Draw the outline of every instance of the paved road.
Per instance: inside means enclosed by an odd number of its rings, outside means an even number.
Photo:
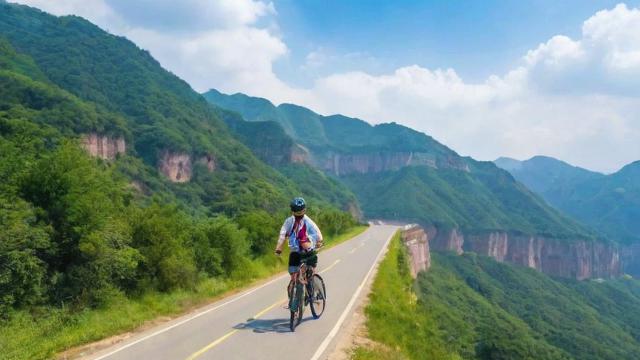
[[[289,312],[286,308],[286,287],[289,275],[285,274],[264,284],[210,305],[196,312],[140,334],[124,342],[96,353],[88,358],[96,360],[107,359],[255,359],[324,359],[330,354],[340,333],[341,326],[353,309],[359,293],[389,240],[398,227],[389,225],[373,225],[365,232],[354,238],[319,254],[319,268],[327,287],[327,306],[321,318],[314,321],[307,306],[302,322],[293,334],[288,328]]]

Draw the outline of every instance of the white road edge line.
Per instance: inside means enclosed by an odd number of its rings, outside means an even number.
[[[387,248],[389,243],[396,233],[398,231],[394,231],[389,237],[380,251],[371,267],[363,280],[350,300],[348,304],[335,325],[327,336],[316,351],[310,360],[318,360],[324,352],[330,343],[336,335],[347,316],[372,273],[375,267],[378,263],[382,255]]]
[[[170,330],[181,325],[206,314],[219,308],[229,304],[246,296],[260,289],[284,278],[289,276],[289,274],[284,274],[255,288],[251,289],[244,293],[225,302],[214,307],[201,312],[168,327],[162,329],[123,346],[99,357],[92,359],[95,360],[101,360],[132,346],[153,337]]]

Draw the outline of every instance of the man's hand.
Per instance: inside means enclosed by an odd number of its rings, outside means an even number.
[[[282,252],[282,247],[283,246],[280,245],[276,246],[275,251],[275,253],[278,257]]]

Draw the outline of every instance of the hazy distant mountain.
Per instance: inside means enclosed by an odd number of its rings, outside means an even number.
[[[494,161],[496,165],[510,172],[515,178],[523,183],[535,192],[542,194],[560,187],[569,187],[586,180],[603,177],[603,174],[577,167],[551,157],[541,156],[535,156],[528,160],[523,161],[502,157]]]
[[[518,180],[542,196],[554,206],[617,241],[625,243],[640,242],[640,161],[629,164],[614,174],[606,175],[574,166],[550,157],[538,156],[525,161],[519,161],[507,158],[501,158],[494,161],[497,165],[507,170]]]

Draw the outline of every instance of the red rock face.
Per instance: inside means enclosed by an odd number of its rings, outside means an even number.
[[[419,271],[427,270],[430,266],[430,250],[439,251],[453,251],[460,255],[465,250],[492,257],[498,261],[529,267],[549,275],[580,280],[595,278],[610,278],[622,275],[622,262],[617,246],[613,244],[575,239],[556,239],[538,236],[511,235],[505,232],[492,232],[484,234],[473,234],[465,236],[457,229],[440,230],[433,226],[424,228],[417,226],[408,226],[402,233],[403,241],[411,257],[412,274],[415,276]],[[624,248],[623,255],[631,262],[627,266],[635,272],[640,270],[639,258],[640,254],[640,243]]]
[[[92,133],[83,136],[83,146],[90,155],[106,160],[114,160],[118,154],[124,154],[126,151],[126,144],[124,138],[121,137],[115,138],[104,135],[100,135],[96,133]]]
[[[436,251],[453,251],[459,254],[468,251],[492,257],[498,261],[530,267],[549,275],[576,279],[581,280],[592,278],[610,278],[622,275],[622,264],[617,246],[613,244],[577,239],[557,239],[538,236],[530,236],[514,235],[503,232],[492,232],[484,234],[474,234],[464,235],[459,229],[443,230],[430,226],[425,229],[430,249]],[[627,250],[627,259],[640,259],[640,243],[634,251]],[[636,271],[640,270],[640,260],[628,266]]]
[[[464,237],[462,233],[458,229],[444,230],[437,229],[436,227],[429,227],[427,231],[429,235],[431,249],[438,251],[454,251],[459,255],[463,253]]]
[[[322,155],[318,158],[314,158],[314,164],[324,170],[339,176],[355,173],[363,174],[398,170],[406,166],[415,165],[428,166],[434,168],[446,168],[455,169],[468,172],[470,167],[461,159],[452,157],[448,158],[438,159],[433,155],[428,153],[412,152],[371,152],[373,153],[351,154],[344,154],[334,153],[327,155]]]
[[[494,257],[496,260],[530,267],[549,275],[572,278],[580,280],[592,278],[607,278],[620,276],[622,272],[619,253],[616,245],[576,239],[556,239],[537,236],[516,236],[501,232],[494,232],[483,235],[468,235],[464,244],[465,251],[472,251],[482,255]]]
[[[631,244],[633,245],[628,245],[622,248],[621,253],[621,261],[623,265],[624,272],[631,275],[635,277],[640,277],[640,244]]]
[[[192,174],[192,168],[191,159],[189,154],[165,152],[160,160],[160,172],[172,182],[182,183],[190,181]]]
[[[415,164],[413,153],[409,152],[395,152],[393,153],[377,153],[355,154],[334,154],[329,156],[319,165],[324,170],[332,173],[336,175],[345,175],[353,173],[361,173],[359,174],[372,173],[393,170],[397,170],[403,167],[411,164]],[[423,165],[435,167],[435,161],[429,161],[426,159],[422,159]]]
[[[424,229],[418,226],[413,226],[406,229],[402,232],[402,239],[410,257],[410,269],[414,279],[419,271],[427,271],[430,267],[430,253],[428,236]]]
[[[198,164],[199,163],[205,166],[209,172],[213,172],[215,170],[216,166],[215,160],[212,155],[207,155],[198,159]]]

